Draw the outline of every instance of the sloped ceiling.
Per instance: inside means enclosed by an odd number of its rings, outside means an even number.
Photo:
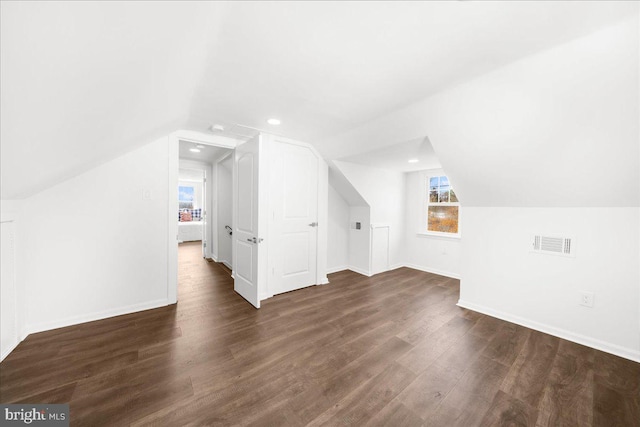
[[[403,131],[394,125],[384,131],[387,137],[379,147],[368,146],[366,141],[341,139],[336,137],[436,93],[524,57],[587,34],[637,13],[636,2],[177,2],[1,2],[1,115],[2,199],[25,197],[181,127],[204,131],[213,123],[268,129],[265,119],[275,116],[283,121],[277,133],[313,143],[326,158],[338,158],[412,139],[397,137]]]
[[[411,172],[429,169],[436,169],[441,167],[440,162],[427,136],[412,140],[357,154],[338,159],[339,160],[369,166],[376,168],[400,172]]]
[[[1,59],[1,147],[2,199],[27,196],[136,148],[185,125],[196,84],[200,80],[208,52],[208,45],[215,36],[212,25],[218,15],[215,4],[193,2],[38,2],[1,2]]]
[[[453,181],[463,206],[640,207],[640,53],[639,20],[637,16],[589,35],[528,57],[476,78],[351,130],[324,142],[325,149],[333,147],[384,147],[394,138],[410,139],[427,134],[443,167]]]
[[[354,186],[352,182],[347,178],[339,167],[332,162],[329,162],[329,183],[347,202],[351,206],[357,206],[366,207],[370,205],[367,202]]]

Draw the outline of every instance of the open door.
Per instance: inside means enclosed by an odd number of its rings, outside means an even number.
[[[265,204],[265,188],[260,188],[260,183],[267,183],[261,177],[265,172],[260,163],[260,154],[262,146],[261,134],[254,138],[236,147],[234,162],[234,228],[233,232],[234,260],[234,290],[258,309],[260,305],[260,291],[266,284],[265,278],[266,254],[261,251],[262,238],[260,232],[265,230],[266,220],[266,209],[261,209]]]

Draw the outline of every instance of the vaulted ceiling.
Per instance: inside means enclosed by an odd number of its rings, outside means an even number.
[[[272,116],[282,120],[277,133],[313,143],[329,159],[371,151],[364,139],[352,142],[340,136],[434,94],[528,56],[595,31],[639,13],[636,2],[452,2],[1,2],[1,117],[2,199],[25,197],[182,127],[205,132],[211,124],[242,125],[269,130],[266,120]],[[377,145],[389,145],[410,140],[392,125],[385,133],[392,136]]]

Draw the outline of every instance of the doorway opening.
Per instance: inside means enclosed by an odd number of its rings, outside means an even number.
[[[233,270],[230,237],[226,227],[232,228],[231,219],[232,172],[228,169],[237,141],[231,138],[185,131],[178,131],[170,136],[169,171],[169,235],[167,296],[170,303],[177,302],[180,283],[188,278],[190,269],[195,272],[211,263],[218,263],[224,266],[224,272]]]

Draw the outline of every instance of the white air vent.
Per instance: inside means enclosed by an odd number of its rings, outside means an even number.
[[[532,241],[532,252],[568,256],[573,256],[572,238],[566,237],[557,237],[538,235],[534,235]]]

